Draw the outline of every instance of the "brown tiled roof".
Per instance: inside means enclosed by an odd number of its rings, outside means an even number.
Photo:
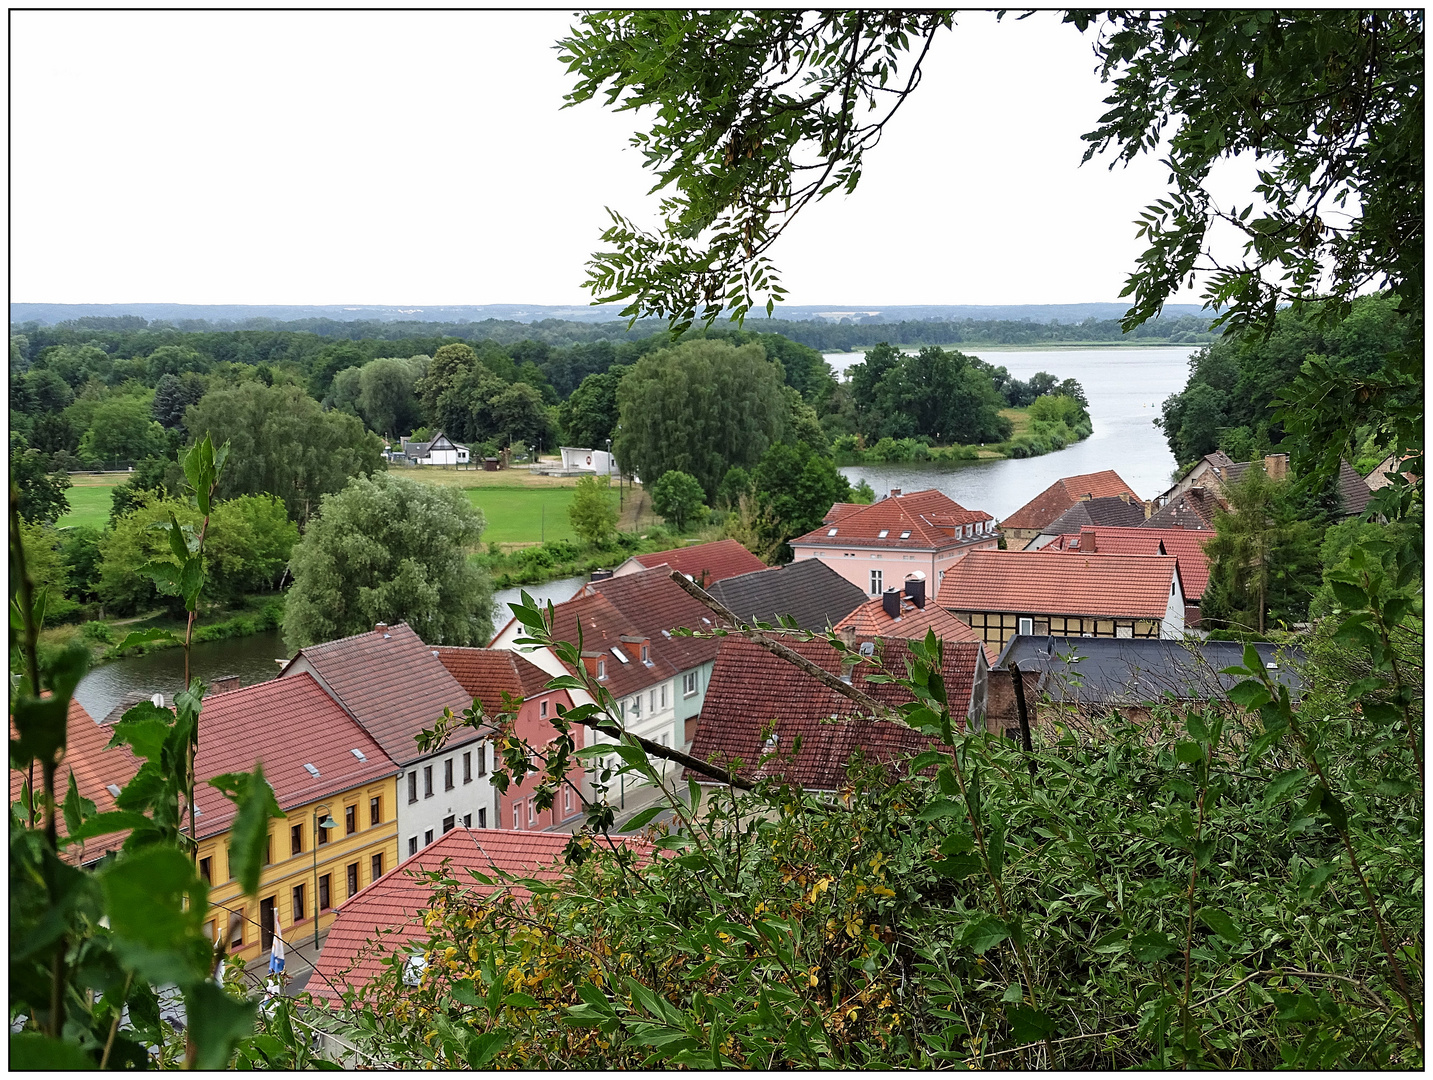
[[[421,920],[430,903],[431,885],[419,875],[448,866],[448,871],[465,889],[483,896],[495,887],[481,885],[462,871],[468,867],[489,875],[495,868],[515,876],[556,880],[566,871],[561,856],[571,836],[565,834],[457,827],[364,888],[343,904],[329,932],[307,988],[320,1003],[336,1004],[339,999],[335,988],[362,988],[382,971],[392,956],[411,943],[422,944],[428,937]],[[621,839],[640,855],[651,853],[651,845],[641,839]],[[519,886],[511,888],[516,896],[527,895]]]
[[[838,520],[853,511],[858,510],[869,504],[857,503],[838,502],[833,504],[823,519],[823,523],[828,525]]]
[[[1041,531],[1047,534],[1060,534],[1077,533],[1080,529],[1091,526],[1134,527],[1142,525],[1145,520],[1144,504],[1138,500],[1121,498],[1117,495],[1078,501]]]
[[[199,837],[213,836],[231,826],[236,805],[206,781],[227,773],[251,771],[259,762],[281,808],[287,809],[388,777],[400,771],[392,758],[305,672],[206,699],[200,715],[199,748],[195,763]],[[312,764],[317,776],[304,767]]]
[[[1214,535],[1210,532],[1180,529],[1095,527],[1092,531],[1094,536],[1094,553],[1155,555],[1164,554],[1175,556],[1179,562],[1181,584],[1186,600],[1197,605],[1208,582],[1209,571],[1204,546]],[[1078,555],[1083,549],[1082,532],[1061,536],[1040,551]]]
[[[470,697],[478,699],[488,712],[496,712],[500,707],[504,691],[517,699],[536,696],[542,693],[550,676],[524,657],[510,650],[455,647],[438,647],[438,659]]]
[[[735,576],[764,569],[766,564],[735,540],[730,538],[666,551],[633,556],[637,563],[649,569],[665,564],[672,569],[689,576],[703,586]]]
[[[134,777],[141,764],[127,747],[105,749],[114,733],[111,729],[96,722],[76,699],[71,698],[67,718],[67,748],[55,778],[56,798],[63,801],[72,773],[80,796],[94,802],[97,814],[117,810],[114,795],[108,789],[109,784],[121,789]],[[128,834],[128,830],[95,838],[65,849],[62,854],[66,861],[76,863],[97,858],[107,850],[118,848]],[[10,804],[20,801],[22,785],[28,780],[28,772],[10,769]],[[68,835],[63,816],[57,814],[57,831],[60,836]],[[34,784],[43,791],[42,770],[36,765]],[[16,735],[12,720],[11,737]]]
[[[766,749],[768,732],[774,732],[779,756],[759,767],[762,775],[779,777],[813,790],[839,790],[846,782],[846,766],[858,748],[871,760],[889,761],[939,745],[939,741],[897,723],[849,717],[857,711],[856,704],[743,638],[723,638],[690,755],[725,766],[740,758],[743,773],[753,776]],[[870,683],[868,676],[885,672],[905,676],[910,652],[904,641],[885,639],[876,644],[883,668],[858,663],[851,674],[853,685],[886,705],[897,706],[913,699],[910,694],[895,683]],[[977,643],[953,642],[945,644],[943,672],[953,716],[963,729],[981,651]],[[785,641],[786,645],[833,674],[840,674],[841,655],[824,641]],[[802,745],[793,758],[788,757],[798,734]]]
[[[979,642],[983,640],[970,626],[960,621],[932,600],[922,609],[917,607],[909,598],[901,596],[901,617],[893,619],[886,614],[881,597],[872,599],[859,606],[835,626],[835,630],[852,629],[859,638],[925,638],[927,630],[934,630],[937,638],[948,641]]]
[[[1088,495],[1098,499],[1126,493],[1136,500],[1138,496],[1113,469],[1099,472],[1062,478],[999,523],[1003,529],[1027,529],[1044,530],[1083,496]]]
[[[373,631],[304,648],[294,655],[279,676],[290,677],[299,658],[305,658],[345,708],[399,765],[405,764],[420,757],[414,738],[441,716],[446,706],[458,712],[471,706],[471,697],[454,679],[435,654],[406,623],[398,623],[381,632]],[[455,745],[480,737],[474,728],[458,728],[450,741]]]
[[[1347,461],[1341,458],[1338,483],[1342,512],[1348,516],[1360,515],[1364,512],[1373,494],[1373,490],[1368,482],[1356,472]]]
[[[968,510],[938,490],[929,489],[907,494],[889,496],[874,503],[843,512],[833,520],[828,512],[828,524],[790,541],[792,545],[842,546],[941,550],[970,542],[972,538],[951,535],[956,526],[994,521],[990,514],[979,510]],[[838,506],[848,504],[833,504],[832,514]]]
[[[1156,529],[1180,529],[1204,531],[1214,531],[1214,514],[1225,509],[1224,504],[1206,488],[1192,488],[1174,497],[1163,507],[1155,511],[1141,527]]]
[[[1174,556],[1095,554],[1055,558],[1038,552],[974,551],[947,570],[938,593],[938,604],[953,611],[986,611],[1039,614],[1061,614],[1119,618],[1164,619],[1174,575],[1178,573],[1178,561]]]

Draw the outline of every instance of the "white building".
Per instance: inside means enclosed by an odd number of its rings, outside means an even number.
[[[447,706],[456,714],[472,705],[472,698],[407,624],[379,624],[373,631],[304,648],[285,664],[280,679],[306,672],[355,719],[400,767],[397,801],[400,857],[404,859],[459,825],[480,828],[498,827],[498,795],[489,778],[493,757],[486,741],[472,728],[459,728],[439,752],[423,753],[414,741],[422,730],[432,728]]]
[[[620,468],[615,459],[608,451],[599,449],[568,447],[559,447],[562,459],[562,471],[582,471],[617,477],[620,473]]]
[[[440,431],[424,443],[403,439],[400,458],[416,465],[444,465],[467,464],[471,458],[468,446],[454,442]]]

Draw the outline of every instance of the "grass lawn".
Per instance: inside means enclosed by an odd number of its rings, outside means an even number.
[[[1000,410],[1000,415],[1010,420],[1013,425],[1011,440],[1017,439],[1030,433],[1033,424],[1028,413],[1028,408],[1008,408]]]
[[[66,491],[71,511],[59,518],[57,522],[58,527],[75,526],[90,526],[103,529],[108,520],[112,503],[112,491],[116,481],[111,480],[102,484],[77,484]]]

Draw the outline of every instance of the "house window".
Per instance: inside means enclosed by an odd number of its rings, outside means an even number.
[[[230,942],[231,948],[237,948],[242,946],[244,942],[245,910],[241,908],[239,913],[241,917],[233,920],[233,928]]]
[[[485,745],[480,745],[477,749],[477,775],[482,776],[486,775],[486,752]]]
[[[292,922],[298,922],[305,919],[305,886],[301,884],[292,888]]]
[[[412,836],[408,842],[408,852],[409,856],[416,854],[418,847],[418,840],[417,836]]]
[[[564,787],[564,815],[570,815],[573,811],[572,789],[569,787]]]
[[[383,875],[383,853],[379,852],[371,856],[371,880],[375,881]]]
[[[632,698],[632,706],[633,716],[640,719],[642,712],[642,703],[640,694]]]
[[[433,841],[434,835],[433,830],[430,829],[425,831],[424,836],[424,846],[430,845]]]
[[[231,881],[234,880],[234,864],[233,864],[231,848],[226,845],[226,864],[228,871],[228,876],[227,880]]]
[[[1031,635],[1033,632],[1033,618],[1022,617],[1018,621],[1018,633],[1021,635]]]
[[[660,688],[660,707],[664,709],[667,707],[667,686],[664,682]]]
[[[303,831],[301,823],[291,827],[291,856],[298,855],[303,852]]]
[[[535,823],[535,799],[527,799],[527,819],[529,826]]]
[[[878,534],[878,538],[887,538],[889,534],[889,529],[881,529]]]
[[[316,839],[319,846],[326,845],[329,841],[329,829],[318,827],[316,831]]]
[[[356,805],[349,805],[345,807],[345,836],[351,835],[356,832],[357,828],[356,823]]]
[[[442,825],[442,831],[445,834],[451,831],[455,828],[456,822],[455,816],[449,816],[444,818]]]
[[[656,690],[649,691],[649,697],[648,701],[649,711],[656,711]]]
[[[645,644],[641,646],[641,659],[644,664],[650,664],[649,653],[649,646]]]
[[[263,865],[267,866],[272,864],[272,835],[270,834],[265,841],[264,858]]]
[[[199,860],[199,873],[205,882],[212,884],[212,867],[211,858],[207,857]]]
[[[408,775],[408,799],[409,803],[414,803],[418,800],[417,789],[417,775],[416,771],[411,771]]]
[[[381,808],[381,796],[370,798],[370,826],[375,826],[380,824],[382,819]]]
[[[883,587],[883,576],[881,570],[870,570],[870,594],[874,596],[882,595]]]
[[[471,813],[463,815],[463,826],[466,828],[471,828],[472,818]]]
[[[606,680],[606,669],[605,658],[599,658],[597,661],[597,676],[598,680]]]
[[[487,821],[486,808],[480,808],[478,812],[478,828],[487,829]]]
[[[359,864],[356,862],[347,866],[346,871],[347,896],[352,897],[358,891],[359,885]]]
[[[327,874],[320,876],[318,883],[318,907],[320,912],[331,908],[331,876]]]
[[[544,699],[540,704],[540,718],[547,718],[549,710],[549,702]]]
[[[454,779],[453,760],[450,758],[445,760],[444,765],[444,780],[445,790],[451,790],[455,786]]]
[[[430,764],[424,767],[424,798],[430,798],[434,795],[433,784],[433,768]]]
[[[519,801],[513,805],[513,828],[516,830],[521,828],[521,802]]]
[[[697,691],[697,673],[694,671],[683,674],[683,691],[684,697],[689,697],[695,695]]]
[[[472,782],[472,756],[470,751],[463,754],[463,782],[466,784]]]

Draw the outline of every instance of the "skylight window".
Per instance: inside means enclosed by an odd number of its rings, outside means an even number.
[[[911,530],[905,530],[900,533],[900,539],[906,539],[910,538],[911,534]]]
[[[312,763],[305,763],[303,767],[309,772],[312,777],[316,778],[320,778],[320,772]]]
[[[356,759],[361,762],[365,762],[368,760],[365,754],[360,750],[355,748],[350,751]]]
[[[833,527],[828,530],[827,536],[836,536],[838,531],[837,527]]]
[[[121,790],[118,785],[112,784],[106,785],[106,789],[113,797],[118,798],[121,793]]]
[[[889,529],[881,529],[878,534],[878,538],[887,538],[889,534]]]
[[[629,663],[629,659],[618,647],[614,646],[610,648],[612,653],[621,663],[625,664]]]

